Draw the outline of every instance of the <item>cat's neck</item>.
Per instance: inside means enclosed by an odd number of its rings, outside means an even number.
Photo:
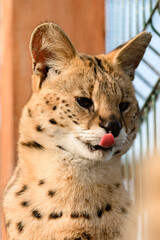
[[[66,178],[72,177],[82,185],[84,184],[94,184],[100,182],[106,182],[111,183],[122,182],[121,172],[120,159],[118,158],[112,158],[109,162],[105,161],[104,162],[98,161],[94,163],[86,159],[82,159],[75,156],[61,149],[56,148],[53,151],[49,150],[37,149],[39,150],[33,149],[27,149],[27,147],[19,146],[19,165],[22,169],[24,178],[30,176],[32,181],[36,180],[47,179],[53,182],[55,178],[62,179],[62,182]]]

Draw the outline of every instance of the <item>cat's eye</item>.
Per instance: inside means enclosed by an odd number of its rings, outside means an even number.
[[[121,102],[119,105],[119,110],[122,112],[126,111],[128,109],[129,105],[129,103],[127,102]]]
[[[93,103],[91,99],[84,97],[77,97],[76,100],[81,107],[89,109],[87,108],[90,108],[93,104]]]

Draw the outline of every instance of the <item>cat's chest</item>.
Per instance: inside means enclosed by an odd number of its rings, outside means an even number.
[[[11,228],[16,225],[22,239],[30,240],[30,237],[27,238],[28,231],[33,238],[33,239],[37,240],[50,240],[54,239],[63,240],[83,240],[87,239],[98,240],[114,239],[121,239],[121,227],[128,214],[128,210],[129,206],[128,197],[125,193],[122,183],[113,181],[111,182],[102,181],[94,182],[88,181],[88,182],[75,180],[72,175],[67,175],[67,177],[60,176],[51,178],[35,179],[20,177],[14,184],[8,192],[8,199],[12,199],[12,201],[7,200],[7,219],[14,219]]]

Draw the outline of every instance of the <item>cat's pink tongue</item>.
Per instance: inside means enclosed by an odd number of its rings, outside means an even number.
[[[111,134],[113,133],[107,133],[109,134],[105,134],[102,138],[99,144],[101,146],[105,148],[108,148],[114,145],[115,144],[115,140],[113,135]]]

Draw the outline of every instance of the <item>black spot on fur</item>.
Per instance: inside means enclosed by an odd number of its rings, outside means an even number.
[[[20,203],[22,204],[21,205],[24,207],[28,207],[30,205],[28,201],[24,201]]]
[[[62,103],[66,103],[66,101],[64,100],[62,100]]]
[[[117,183],[113,185],[117,188],[119,188],[121,184],[119,183]]]
[[[70,118],[72,118],[72,116],[70,115],[67,116]]]
[[[38,184],[38,185],[42,185],[46,183],[45,182],[43,179],[39,181]]]
[[[123,214],[126,214],[127,213],[127,209],[123,207],[121,207],[121,210]]]
[[[56,69],[55,72],[55,73],[60,74],[61,74],[61,71]]]
[[[49,219],[54,219],[61,218],[63,214],[62,212],[59,213],[53,212],[49,215]]]
[[[79,238],[74,238],[74,240],[81,240],[81,237],[77,237]]]
[[[74,122],[77,126],[79,123],[77,121],[73,120],[73,124]]]
[[[97,216],[100,218],[101,218],[103,213],[103,209],[98,208],[97,212]]]
[[[112,210],[111,204],[107,204],[105,208],[105,210],[109,212],[110,211]]]
[[[32,117],[32,113],[30,109],[28,107],[28,116],[31,117]]]
[[[6,228],[9,228],[11,224],[11,223],[10,219],[5,225]]]
[[[49,190],[48,192],[48,196],[53,197],[54,196],[56,192],[52,190]]]
[[[69,107],[69,104],[65,104],[66,107]]]
[[[63,146],[57,145],[57,146],[58,148],[65,151],[67,150],[62,147]]]
[[[86,239],[87,240],[91,240],[91,238],[90,234],[88,234],[84,232],[83,234],[82,232],[82,237],[85,237]]]
[[[38,132],[42,132],[43,130],[43,129],[39,124],[38,126],[37,124],[36,129]]]
[[[83,212],[79,215],[82,217],[86,219],[90,219],[90,215],[88,213],[84,212]]]
[[[54,106],[52,109],[53,111],[57,109],[57,106]]]
[[[48,121],[52,124],[57,124],[57,122],[53,119],[51,119]]]
[[[79,217],[79,213],[75,212],[73,213],[71,213],[71,218],[78,218]]]
[[[37,210],[33,210],[32,212],[32,216],[38,219],[41,219],[42,217],[41,213]]]
[[[71,110],[69,109],[67,109],[67,112],[71,112]]]
[[[26,142],[21,142],[21,145],[31,148],[40,149],[44,149],[44,147],[38,143],[34,141],[29,141],[31,142],[28,142],[24,143]]]
[[[22,195],[27,189],[27,185],[24,185],[21,190],[16,193],[17,196]]]
[[[50,102],[47,100],[46,103],[47,104]]]
[[[57,102],[60,98],[58,97],[56,98]]]
[[[24,226],[21,221],[17,223],[17,227],[20,233],[21,231],[22,233]]]

